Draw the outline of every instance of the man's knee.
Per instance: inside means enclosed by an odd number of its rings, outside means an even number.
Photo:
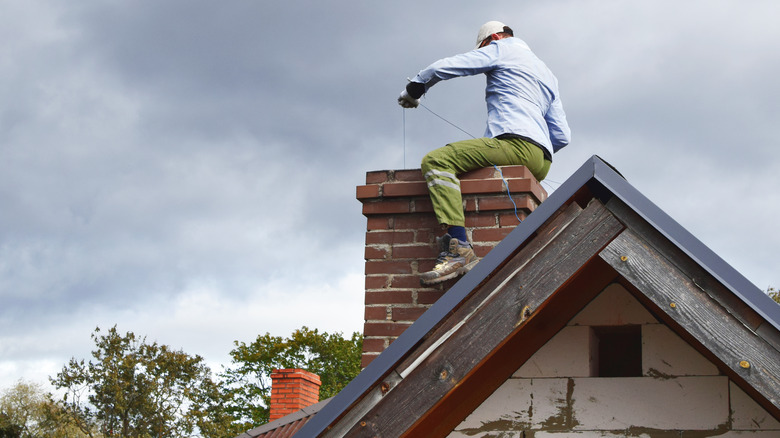
[[[430,170],[435,167],[435,160],[432,156],[430,152],[424,156],[421,163],[421,169],[424,176],[429,170]]]
[[[452,158],[450,155],[451,152],[446,146],[441,148],[435,149],[427,153],[423,158],[421,163],[421,167],[423,174],[427,173],[429,170],[434,169],[447,171],[455,173],[451,168],[452,166],[451,162]]]

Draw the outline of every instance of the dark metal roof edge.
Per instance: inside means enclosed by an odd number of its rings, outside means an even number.
[[[314,415],[316,414],[334,398],[330,396],[330,398],[322,400],[316,403],[273,421],[262,425],[245,432],[237,437],[235,438],[253,438],[260,435]]]
[[[719,256],[687,230],[620,176],[605,162],[597,160],[594,178],[607,190],[620,199],[658,231],[727,288],[777,329],[780,330],[780,307],[761,290]]]
[[[531,214],[492,250],[475,268],[456,283],[376,358],[354,379],[334,397],[333,401],[326,406],[313,418],[309,420],[295,436],[305,438],[318,436],[346,410],[359,400],[375,383],[389,374],[392,370],[404,357],[407,352],[413,348],[476,287],[508,257],[553,214],[593,177],[595,156],[587,161]]]

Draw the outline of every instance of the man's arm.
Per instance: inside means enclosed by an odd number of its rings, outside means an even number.
[[[419,98],[423,96],[427,90],[439,81],[462,76],[468,76],[483,73],[491,69],[493,60],[497,54],[495,46],[490,49],[486,48],[438,60],[418,73],[407,85],[398,98],[398,104],[406,108],[416,108],[419,104]]]
[[[421,83],[426,91],[440,81],[458,77],[471,76],[487,72],[493,68],[498,56],[498,48],[495,43],[482,49],[475,50],[446,58],[440,59],[419,72],[413,79],[411,83]]]
[[[554,152],[556,152],[570,143],[571,137],[571,133],[562,104],[560,99],[556,98],[552,103],[545,116],[546,121],[550,135],[550,139],[553,147]]]

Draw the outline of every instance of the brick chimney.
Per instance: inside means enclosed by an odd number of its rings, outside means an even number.
[[[419,274],[433,268],[438,252],[435,237],[444,233],[435,219],[426,184],[420,169],[367,172],[366,185],[357,186],[357,197],[363,204],[363,213],[367,218],[365,257],[365,317],[362,367],[366,366],[455,283],[455,279],[430,287],[420,286]],[[547,198],[547,193],[524,166],[503,166],[500,173],[494,168],[482,168],[460,176],[465,210],[466,228],[477,255],[482,258],[519,224],[512,201],[517,205],[517,214],[522,220]],[[511,201],[502,180],[501,172],[508,183]]]
[[[321,383],[319,376],[302,369],[280,369],[275,371],[271,374],[272,384],[272,390],[270,404],[270,422],[316,403],[319,401],[319,394]]]

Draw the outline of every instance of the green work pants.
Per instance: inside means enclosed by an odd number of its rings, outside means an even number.
[[[464,210],[458,175],[476,169],[490,166],[525,165],[539,182],[546,177],[551,164],[545,157],[541,148],[522,139],[516,138],[499,139],[493,138],[480,138],[451,143],[441,148],[432,151],[423,158],[421,169],[427,183],[435,214],[440,224],[450,226],[465,226]]]

